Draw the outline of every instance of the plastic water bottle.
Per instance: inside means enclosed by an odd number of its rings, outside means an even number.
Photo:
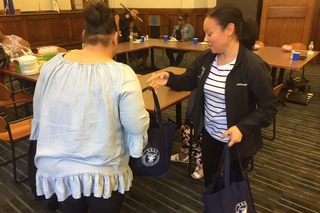
[[[314,49],[314,45],[312,40],[308,47],[308,54],[310,55],[314,54],[313,49]]]
[[[129,35],[130,41],[131,42],[133,42],[133,36],[131,31],[130,33],[130,37]]]

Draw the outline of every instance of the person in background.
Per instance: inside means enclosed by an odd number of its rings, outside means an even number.
[[[276,104],[278,98],[274,95],[270,71],[270,66],[251,51],[255,42],[248,39],[253,37],[250,23],[244,20],[241,10],[233,4],[225,3],[217,6],[208,12],[203,24],[205,35],[204,41],[208,43],[209,49],[201,53],[184,73],[180,75],[176,75],[171,72],[161,72],[147,80],[154,89],[165,85],[177,91],[191,91],[196,89],[196,96],[192,110],[194,121],[194,138],[202,137],[201,146],[202,152],[205,187],[211,183],[213,174],[217,172],[223,148],[227,144],[230,148],[231,167],[241,174],[241,168],[237,159],[239,152],[243,170],[246,169],[251,159],[263,146],[261,127],[269,126],[277,112]]]
[[[178,25],[174,26],[173,32],[171,36],[169,38],[170,40],[175,39],[181,42],[190,41],[192,41],[194,36],[194,29],[192,25],[186,23],[186,20],[188,16],[188,14],[184,14],[184,15],[179,16],[178,21]],[[168,58],[170,62],[170,66],[179,66],[179,65],[183,59],[184,54],[188,51],[176,50],[170,49],[166,49],[165,51]],[[172,53],[178,53],[178,54],[175,60],[174,55],[174,54]]]
[[[129,13],[129,11],[125,11],[119,14],[116,14],[115,17],[115,21],[117,30],[119,37],[119,43],[125,42],[129,37],[130,33],[129,30],[129,26],[132,21],[136,20],[139,14],[139,13],[136,9],[132,9]],[[122,54],[117,55],[116,60],[119,62],[127,63],[127,60],[126,53]]]
[[[136,63],[137,67],[141,67],[142,65],[145,69],[147,66],[147,59],[149,52],[149,50],[147,49],[145,50],[141,50],[129,53],[128,52],[129,58],[130,58],[134,59]],[[134,36],[133,37],[133,40],[140,39],[142,34],[140,30],[134,23],[134,21],[131,21],[129,25],[129,35],[127,39],[126,37],[126,41],[130,41],[130,35]],[[141,62],[138,60],[142,58],[142,62]]]
[[[119,213],[124,199],[124,193],[129,190],[132,184],[133,174],[128,164],[130,156],[137,158],[141,157],[143,149],[147,142],[147,130],[149,126],[149,115],[145,108],[139,81],[135,73],[128,65],[116,62],[113,60],[118,44],[118,34],[114,18],[110,16],[110,10],[103,2],[90,3],[83,9],[82,14],[86,22],[82,37],[85,47],[80,50],[58,55],[43,65],[35,91],[33,104],[34,108],[34,115],[30,139],[38,142],[34,161],[37,168],[36,177],[36,190],[38,196],[44,195],[47,199],[56,194],[58,201],[63,202],[65,212],[72,212],[83,213],[89,211],[93,213],[108,212]]]

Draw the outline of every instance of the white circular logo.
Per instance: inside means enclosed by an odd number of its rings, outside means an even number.
[[[146,151],[145,149],[141,158],[142,164],[147,167],[151,167],[155,165],[159,162],[160,158],[160,152],[155,148],[147,148]]]
[[[247,213],[248,211],[248,207],[246,201],[241,201],[243,202],[239,202],[236,206],[235,209],[235,213]]]

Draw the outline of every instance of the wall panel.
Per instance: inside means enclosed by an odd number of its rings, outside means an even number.
[[[260,34],[259,39],[263,42],[268,46],[279,46],[296,42],[300,42],[308,46],[312,37],[312,30],[316,11],[317,7],[317,0],[294,0],[290,1],[284,0],[264,0],[263,4],[260,27]]]
[[[84,27],[84,21],[82,17],[80,12],[69,12],[67,13],[51,13],[27,14],[19,15],[1,16],[0,21],[0,27],[4,32],[6,34],[11,34],[18,35],[31,43],[33,50],[37,47],[49,45],[55,45],[63,47],[67,49],[81,48],[81,34]]]
[[[81,48],[81,37],[85,22],[79,11],[77,12],[47,13],[27,14],[4,16],[0,16],[0,30],[2,28],[5,34],[14,34],[19,36],[30,42],[34,50],[37,47],[48,45],[55,45],[63,47],[67,49]],[[195,37],[198,37],[201,42],[205,36],[202,27],[203,21],[208,9],[206,8],[183,9],[179,8],[167,9],[155,9],[137,8],[140,13],[139,17],[143,19],[143,23],[136,23],[144,34],[150,34],[147,21],[148,15],[160,15],[169,18],[168,32],[171,34],[174,26],[178,24],[178,16],[187,13],[189,16],[187,20],[195,29]],[[112,9],[113,15],[123,11],[122,9]]]

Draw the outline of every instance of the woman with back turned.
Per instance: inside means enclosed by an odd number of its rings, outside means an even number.
[[[247,168],[249,162],[252,156],[258,152],[263,146],[261,127],[265,127],[271,124],[277,112],[276,104],[277,98],[274,94],[271,82],[270,67],[258,56],[252,52],[255,38],[249,22],[244,20],[241,11],[235,6],[231,4],[220,4],[207,13],[203,26],[205,36],[204,40],[208,43],[209,50],[205,51],[199,55],[183,75],[176,75],[170,72],[162,72],[149,79],[150,85],[156,88],[165,85],[177,91],[188,91],[197,90],[193,108],[194,128],[194,137],[197,138],[202,132],[202,140],[201,144],[203,159],[203,168],[206,187],[211,183],[213,174],[217,172],[223,148],[227,143],[230,148],[231,167],[241,173],[236,147],[238,148],[243,168]]]
[[[133,174],[128,164],[129,156],[140,157],[143,149],[147,142],[147,131],[149,124],[149,116],[144,106],[140,84],[134,72],[129,66],[113,60],[118,43],[118,35],[114,19],[105,4],[101,2],[85,6],[82,13],[86,23],[83,35],[84,49],[57,55],[43,66],[36,87],[34,99],[34,117],[32,128],[31,140],[37,140],[37,149],[35,159],[35,163],[38,169],[36,176],[36,190],[38,195],[44,195],[48,199],[55,193],[59,201],[64,203],[65,212],[85,213],[90,209],[91,213],[115,213],[120,212],[124,197],[124,193],[129,190],[132,184]]]

